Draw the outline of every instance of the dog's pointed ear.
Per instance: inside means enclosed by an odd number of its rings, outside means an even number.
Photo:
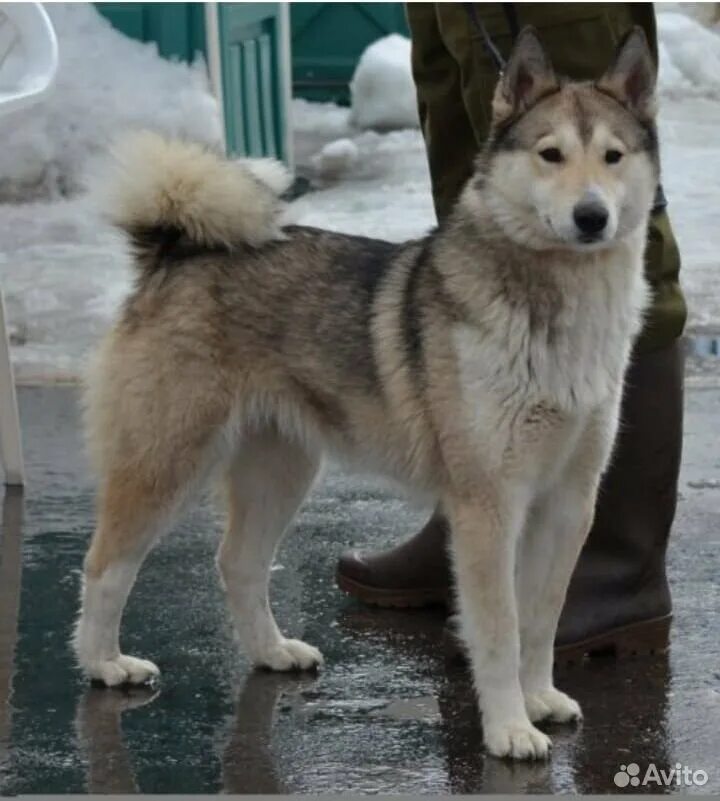
[[[492,107],[494,121],[499,122],[530,107],[541,96],[559,86],[552,65],[543,48],[534,28],[527,26],[520,32],[506,65],[505,69],[496,87]]]
[[[655,94],[656,76],[655,66],[645,34],[641,27],[635,26],[623,39],[618,46],[613,63],[597,83],[599,89],[610,94],[640,117],[649,118],[654,117],[656,110]]]

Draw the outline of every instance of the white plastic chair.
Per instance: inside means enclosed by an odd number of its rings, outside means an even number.
[[[10,86],[0,85],[0,116],[27,107],[41,98],[51,87],[57,71],[58,61],[58,49],[56,36],[48,15],[39,3],[0,3],[0,76],[8,55],[16,48],[22,48],[22,69]],[[2,293],[0,289],[0,462],[4,469],[4,482],[8,485],[24,485],[24,473],[18,407],[9,349],[9,342],[5,320],[5,309]]]

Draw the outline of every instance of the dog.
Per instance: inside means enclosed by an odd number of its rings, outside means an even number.
[[[140,132],[119,146],[102,186],[107,214],[128,236],[136,271],[134,288],[98,354],[87,381],[86,416],[89,446],[99,475],[97,525],[85,561],[80,612],[73,643],[80,667],[92,678],[110,686],[150,681],[159,671],[152,662],[120,652],[119,629],[123,607],[146,553],[196,489],[213,474],[220,475],[227,499],[227,524],[216,560],[239,640],[255,664],[279,671],[316,668],[323,660],[316,647],[282,635],[269,608],[268,581],[273,554],[328,455],[376,472],[440,502],[449,520],[460,626],[476,684],[487,752],[498,757],[539,760],[549,753],[550,740],[534,723],[578,720],[581,707],[553,683],[553,640],[571,573],[592,521],[599,480],[611,456],[626,365],[649,297],[642,266],[648,219],[659,174],[652,57],[639,27],[626,35],[606,73],[593,83],[558,78],[534,30],[521,32],[494,93],[492,132],[450,217],[426,237],[402,245],[288,224],[282,195],[290,178],[275,161],[227,161],[202,147]]]

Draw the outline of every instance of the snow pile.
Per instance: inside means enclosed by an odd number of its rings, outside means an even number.
[[[657,15],[659,47],[659,85],[661,94],[671,97],[698,96],[720,98],[720,34],[704,27],[697,21],[682,13],[666,12]]]
[[[204,64],[200,61],[193,66],[165,60],[158,55],[156,45],[137,42],[116,31],[89,3],[47,5],[47,10],[54,24],[59,42],[60,66],[54,90],[43,100],[27,110],[0,117],[0,201],[65,196],[78,192],[88,157],[103,150],[122,129],[146,128],[203,142],[217,143],[221,136],[219,109],[209,90]],[[6,82],[22,67],[23,51],[18,47],[11,51],[1,70]]]
[[[359,156],[358,146],[351,138],[341,138],[327,144],[312,158],[312,163],[321,178],[326,179],[336,178],[342,174],[347,172],[357,163]]]
[[[294,135],[316,135],[341,137],[346,133],[350,126],[350,111],[346,108],[331,102],[311,102],[301,98],[293,98],[292,103],[292,126]]]
[[[293,131],[294,160],[297,165],[304,165],[311,164],[314,156],[322,145],[339,138],[345,138],[354,132],[349,122],[350,109],[331,103],[316,103],[297,98],[292,100],[291,116]]]
[[[403,128],[417,128],[419,124],[415,90],[411,70],[411,47],[409,39],[398,34],[392,34],[374,42],[363,53],[357,66],[350,85],[352,101],[352,123],[363,129],[388,130]]]
[[[679,12],[694,19],[703,25],[708,27],[717,24],[720,20],[720,4],[713,2],[686,2],[671,2],[655,3],[654,5],[656,12]]]

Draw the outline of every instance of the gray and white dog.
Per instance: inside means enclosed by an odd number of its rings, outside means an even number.
[[[152,662],[120,653],[119,630],[123,608],[143,558],[185,500],[211,473],[221,471],[229,514],[217,561],[239,639],[255,663],[277,670],[314,668],[323,661],[318,649],[280,633],[268,603],[268,575],[277,544],[312,485],[324,453],[391,477],[441,503],[450,521],[461,627],[476,682],[487,750],[497,756],[544,758],[551,742],[532,722],[580,718],[580,706],[553,684],[553,640],[568,581],[592,520],[598,484],[615,440],[624,372],[648,296],[642,263],[647,222],[658,177],[653,64],[643,33],[637,28],[624,39],[608,72],[593,84],[559,80],[532,30],[521,33],[494,95],[492,133],[451,216],[436,232],[401,245],[285,224],[281,195],[288,178],[276,162],[228,162],[197,146],[139,133],[118,148],[112,173],[103,183],[111,219],[128,235],[134,254],[137,281],[88,378],[87,407],[88,436],[100,477],[97,527],[87,556],[75,648],[82,669],[108,685],[145,682],[159,672]]]

